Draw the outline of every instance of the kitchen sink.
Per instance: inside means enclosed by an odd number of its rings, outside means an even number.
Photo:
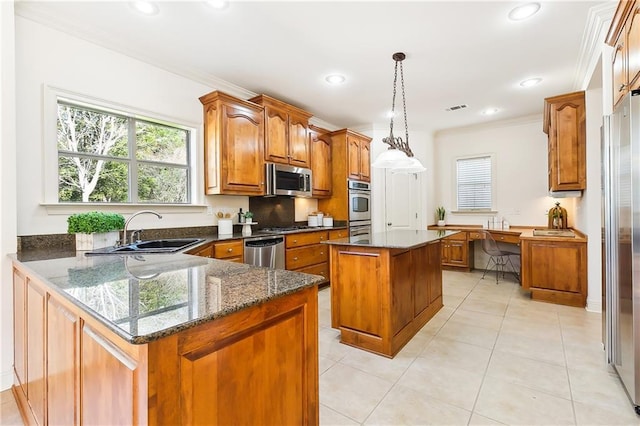
[[[205,240],[201,238],[184,238],[182,239],[164,239],[141,241],[122,246],[102,248],[88,252],[84,254],[88,256],[99,255],[116,255],[139,254],[160,254],[175,253]]]

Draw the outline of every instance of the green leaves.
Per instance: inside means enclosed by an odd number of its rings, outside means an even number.
[[[446,211],[444,207],[442,206],[441,206],[436,209],[437,220],[444,220]]]
[[[67,220],[68,226],[68,233],[101,233],[119,230],[124,228],[125,221],[123,215],[116,213],[110,213],[94,211],[94,212],[79,213],[71,215]]]

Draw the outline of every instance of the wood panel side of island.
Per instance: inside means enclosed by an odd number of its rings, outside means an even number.
[[[331,295],[332,311],[332,327],[341,330],[341,342],[353,346],[388,357],[394,357],[400,350],[442,307],[442,283],[441,246],[440,239],[427,244],[408,249],[387,248],[332,244],[330,257],[332,291]]]

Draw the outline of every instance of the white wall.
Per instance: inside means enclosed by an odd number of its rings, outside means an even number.
[[[0,199],[0,233],[1,237],[0,260],[0,348],[0,391],[9,388],[13,381],[12,367],[13,361],[12,273],[11,262],[7,254],[16,252],[16,160],[15,125],[15,62],[14,27],[14,5],[12,1],[1,1],[0,6],[0,71]]]
[[[486,214],[462,214],[450,213],[456,208],[455,171],[455,161],[457,157],[481,154],[495,154],[497,181],[496,208],[498,217],[504,217],[511,225],[534,226],[547,226],[547,217],[545,212],[554,205],[554,198],[548,197],[547,166],[547,136],[542,131],[542,116],[527,116],[519,119],[500,121],[482,125],[441,131],[436,134],[434,155],[436,167],[434,180],[436,189],[434,209],[436,205],[443,205],[447,211],[446,221],[450,224],[468,224],[481,225],[490,216]],[[573,203],[567,200],[558,200],[568,211],[570,226],[573,220],[572,207]],[[436,219],[432,211],[431,223]]]
[[[197,98],[216,89],[155,67],[20,17],[16,17],[16,67],[18,78],[16,84],[17,148],[18,173],[17,180],[20,184],[17,203],[20,214],[17,225],[18,235],[31,235],[53,233],[65,233],[68,210],[48,209],[41,205],[43,201],[44,161],[56,161],[43,158],[43,144],[56,142],[44,139],[43,118],[43,95],[45,86],[50,86],[148,113],[153,116],[165,117],[192,124],[197,130],[197,164],[202,166],[202,105]],[[210,209],[204,207],[193,210],[159,208],[164,218],[160,221],[140,219],[147,228],[215,225],[215,216]],[[202,188],[203,176],[201,166],[194,180],[199,184],[195,195],[196,202],[213,206],[213,210],[226,209],[235,212],[240,207],[248,209],[248,198],[235,196],[204,196]],[[131,213],[141,207],[120,208],[122,213]]]

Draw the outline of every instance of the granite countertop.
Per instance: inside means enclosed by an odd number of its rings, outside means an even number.
[[[393,248],[408,249],[420,246],[458,233],[459,231],[418,230],[417,230],[395,230],[391,231],[376,233],[372,233],[370,237],[359,236],[346,238],[336,239],[323,242],[324,244],[335,245],[354,246],[380,248]]]
[[[183,254],[132,256],[102,256],[86,257],[79,252],[77,256],[63,258],[22,262],[24,266],[34,275],[50,285],[52,290],[62,295],[89,313],[129,343],[144,344],[277,297],[292,293],[319,283],[323,278],[319,276],[283,270],[270,269]]]

